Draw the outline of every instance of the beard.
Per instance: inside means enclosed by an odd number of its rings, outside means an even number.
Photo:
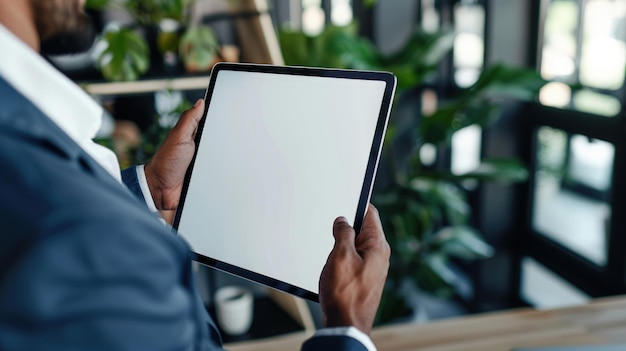
[[[76,54],[86,51],[92,46],[96,36],[96,32],[90,17],[83,10],[80,0],[31,0],[34,9],[36,25],[41,42],[41,53],[45,55],[53,55]]]
[[[94,42],[96,37],[96,32],[88,16],[87,18],[88,25],[85,25],[85,29],[61,32],[53,35],[45,39],[41,42],[41,53],[45,55],[57,55],[76,54],[84,52],[90,49]]]

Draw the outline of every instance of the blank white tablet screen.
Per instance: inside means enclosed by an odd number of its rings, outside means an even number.
[[[322,269],[333,246],[332,225],[335,217],[344,216],[352,223],[355,216],[386,85],[380,81],[232,71],[219,71],[209,106],[203,131],[178,228],[179,232],[190,244],[194,252],[233,265],[318,293],[318,282]]]

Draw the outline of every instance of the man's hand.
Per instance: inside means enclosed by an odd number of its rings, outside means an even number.
[[[184,112],[181,116],[175,127],[170,131],[163,143],[154,156],[145,166],[146,179],[157,209],[162,210],[175,210],[178,206],[185,174],[194,154],[195,148],[194,140],[198,125],[203,115],[204,109],[204,100],[198,100],[192,108]]]
[[[360,233],[355,239],[355,231],[343,217],[337,218],[334,223],[333,232],[335,239],[335,245],[322,272],[320,280],[320,301],[326,327],[353,326],[366,334],[370,333],[381,298],[389,266],[390,252],[390,247],[385,238],[377,210],[374,206],[370,205]]]

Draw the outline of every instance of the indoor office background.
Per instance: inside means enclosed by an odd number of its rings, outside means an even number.
[[[451,50],[442,55],[422,84],[407,87],[398,98],[392,116],[401,125],[413,125],[447,102],[463,96],[477,81],[484,68],[499,64],[536,71],[548,82],[534,97],[523,99],[508,98],[497,100],[501,107],[495,121],[484,128],[473,124],[454,132],[448,144],[423,143],[417,152],[426,172],[449,171],[453,176],[471,172],[488,159],[515,158],[528,169],[526,180],[509,183],[489,181],[468,181],[453,183],[464,195],[465,205],[470,209],[467,222],[485,242],[472,249],[484,252],[484,258],[468,260],[456,257],[424,266],[436,273],[435,281],[453,287],[447,294],[437,294],[416,286],[404,290],[414,313],[391,319],[391,323],[426,322],[442,318],[526,306],[549,308],[581,304],[592,298],[626,293],[626,206],[625,199],[626,162],[625,145],[626,1],[620,0],[272,0],[267,7],[235,16],[226,10],[208,15],[204,23],[218,28],[243,17],[268,16],[276,33],[287,30],[318,38],[329,26],[347,26],[358,22],[357,35],[373,44],[381,57],[389,57],[405,46],[416,31],[432,34],[452,29],[454,34]],[[201,97],[203,89],[176,89],[168,85],[169,90],[92,93],[110,111],[115,133],[128,136],[125,143],[141,149],[141,143],[155,136],[152,124],[161,124],[157,136],[163,133],[181,100]],[[208,306],[217,287],[230,284],[245,285],[253,289],[263,308],[254,316],[272,324],[278,313],[264,298],[267,291],[251,283],[198,266],[199,281]],[[74,69],[62,58],[51,59],[80,84],[99,83],[102,79],[90,69]],[[95,11],[101,29],[125,16],[118,11]],[[135,81],[182,78],[188,73],[148,72]],[[237,43],[237,36],[225,29],[219,37],[220,41]],[[320,325],[318,305],[307,303],[315,324]],[[283,53],[287,44],[277,35]],[[396,246],[393,254],[408,248]],[[283,331],[263,331],[263,336]],[[415,241],[404,241],[409,248]],[[121,161],[133,162],[133,157]]]
[[[452,52],[441,64],[435,83],[430,83],[439,101],[454,96],[475,82],[484,65],[500,63],[537,69],[548,82],[535,101],[527,103],[508,101],[506,110],[496,124],[484,130],[471,126],[458,132],[453,138],[451,148],[437,150],[438,165],[462,172],[478,164],[481,158],[517,156],[529,166],[530,176],[527,182],[513,186],[485,184],[472,189],[470,197],[474,221],[489,242],[497,248],[495,256],[465,268],[471,290],[461,303],[467,313],[525,305],[552,307],[581,303],[593,297],[624,293],[626,255],[623,234],[621,183],[623,169],[624,111],[624,74],[626,70],[626,3],[608,0],[466,1],[405,0],[379,1],[373,9],[347,0],[312,1],[274,7],[278,23],[299,26],[311,36],[321,32],[325,24],[346,25],[356,18],[361,25],[361,34],[370,37],[383,52],[391,53],[402,45],[416,26],[432,31],[453,26],[457,33]],[[430,91],[423,92],[425,100],[430,97]]]

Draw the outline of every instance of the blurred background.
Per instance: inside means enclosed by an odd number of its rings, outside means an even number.
[[[581,304],[592,298],[626,293],[626,218],[618,214],[626,212],[626,126],[624,77],[626,73],[626,3],[622,0],[137,0],[87,0],[88,7],[101,36],[88,54],[48,59],[95,98],[108,112],[98,140],[116,151],[123,167],[147,161],[184,109],[203,95],[211,66],[220,61],[263,63],[393,71],[398,77],[398,89],[372,202],[379,208],[393,253],[391,270],[376,324],[422,323],[443,318],[525,306],[549,308]],[[254,291],[257,304],[252,331],[231,340],[265,337],[321,325],[318,305],[296,300],[292,309],[259,286],[205,267],[196,267],[207,308],[211,309],[214,290],[223,285],[243,285]]]

